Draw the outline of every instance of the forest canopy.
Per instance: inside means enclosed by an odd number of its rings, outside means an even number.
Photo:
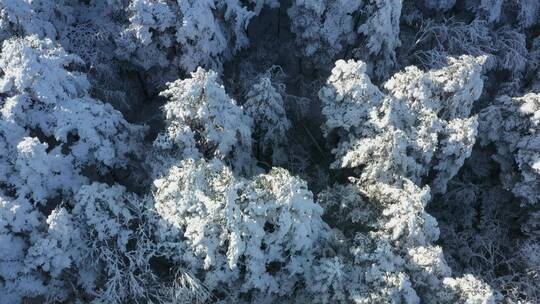
[[[391,303],[540,304],[540,1],[531,0],[0,0],[0,304],[33,303]]]

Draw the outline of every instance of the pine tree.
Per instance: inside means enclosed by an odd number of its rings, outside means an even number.
[[[283,99],[277,89],[274,87],[270,78],[261,77],[250,89],[246,95],[246,101],[244,105],[246,113],[253,119],[253,128],[252,132],[257,150],[259,155],[271,156],[270,159],[278,162],[284,160],[284,145],[287,139],[287,132],[291,125],[286,113]]]

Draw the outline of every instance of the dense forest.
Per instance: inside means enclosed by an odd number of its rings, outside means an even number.
[[[540,0],[0,0],[0,304],[29,303],[330,303],[540,304]]]

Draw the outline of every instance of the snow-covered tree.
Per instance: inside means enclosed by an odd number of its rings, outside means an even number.
[[[120,47],[119,54],[124,57],[128,56],[134,61],[146,69],[156,66],[165,67],[172,64],[188,72],[195,71],[198,66],[220,70],[224,61],[248,44],[246,29],[251,19],[257,15],[266,3],[272,7],[277,4],[273,1],[256,0],[244,1],[233,0],[173,1],[161,0],[157,1],[141,0],[132,0],[125,9],[129,20],[129,26],[118,36],[117,41]],[[180,56],[170,56],[176,53]]]
[[[51,138],[60,149],[68,150],[75,158],[77,165],[100,162],[107,166],[125,165],[129,153],[135,152],[135,141],[140,139],[142,129],[129,124],[123,119],[121,114],[110,106],[90,97],[88,92],[89,84],[84,74],[71,69],[81,61],[78,57],[68,54],[61,48],[56,47],[50,39],[40,40],[35,36],[29,36],[23,39],[10,39],[4,43],[0,60],[0,68],[4,73],[0,80],[0,90],[4,94],[1,111],[3,120],[11,121],[29,131],[33,130],[43,134],[42,138]]]
[[[519,0],[519,18],[521,25],[528,28],[538,23],[538,17],[540,13],[540,5],[537,1],[529,0]]]
[[[483,110],[480,115],[481,120],[480,131],[481,144],[486,145],[493,142],[496,146],[496,152],[492,157],[501,165],[501,180],[504,186],[509,188],[527,204],[538,205],[540,200],[540,95],[531,93],[521,97],[511,98],[507,96],[499,97],[494,104]]]
[[[452,8],[455,4],[457,0],[424,0],[425,4],[427,8],[432,9],[438,11],[447,11]]]
[[[491,304],[495,303],[495,298],[492,290],[488,285],[469,274],[461,278],[453,279],[455,278],[446,278],[443,283],[449,294],[449,301],[455,301],[462,302],[458,299],[467,299],[461,303],[470,304]]]
[[[25,260],[27,267],[34,270],[40,268],[50,273],[52,277],[58,277],[63,270],[72,266],[72,257],[74,248],[70,248],[77,240],[73,238],[73,232],[79,228],[75,227],[71,216],[65,208],[61,207],[53,210],[46,220],[48,226],[47,233],[36,241],[28,250],[27,256]]]
[[[464,56],[458,59],[450,58],[448,66],[438,70],[423,72],[414,67],[409,67],[394,76],[384,84],[385,94],[370,82],[364,62],[338,61],[326,85],[319,93],[323,106],[323,113],[327,119],[323,129],[327,137],[335,134],[338,138],[338,147],[333,151],[339,159],[333,163],[334,168],[352,167],[356,176],[349,179],[355,184],[322,195],[324,205],[331,206],[326,218],[352,230],[345,235],[351,235],[369,229],[376,240],[392,245],[397,256],[403,259],[403,270],[414,293],[405,302],[416,303],[420,299],[430,302],[445,299],[434,295],[445,291],[444,280],[451,274],[439,247],[430,245],[440,237],[436,220],[424,210],[431,199],[429,184],[435,192],[445,192],[447,183],[457,172],[471,152],[476,137],[476,119],[470,116],[473,102],[478,99],[482,90],[481,67],[484,59]],[[454,295],[466,301],[474,301],[474,295]],[[328,198],[337,202],[328,204]],[[341,218],[331,219],[342,214]],[[489,294],[487,298],[494,301]]]
[[[58,28],[64,24],[73,20],[70,16],[71,10],[65,0],[60,0],[53,3],[49,1],[13,0],[2,0],[0,3],[0,42],[14,35],[36,35],[41,38],[56,39],[58,34]]]
[[[485,20],[492,24],[518,24],[526,28],[527,28],[537,23],[539,5],[537,1],[525,0],[508,1],[506,0],[468,0],[464,2],[466,8],[475,13],[476,18],[480,18]]]
[[[512,81],[516,82],[525,71],[529,53],[526,46],[526,36],[511,26],[503,26],[493,30],[485,19],[475,19],[469,22],[465,22],[455,18],[451,18],[438,23],[432,19],[422,20],[422,25],[416,35],[414,45],[411,49],[416,60],[423,65],[429,68],[439,67],[444,65],[448,56],[457,56],[465,54],[473,56],[490,56],[485,67],[499,70],[511,71],[513,77]]]
[[[246,101],[244,105],[246,113],[253,119],[253,129],[252,131],[255,143],[254,144],[261,155],[271,155],[271,159],[275,161],[283,160],[285,157],[283,149],[287,139],[287,132],[291,125],[286,113],[283,99],[280,93],[274,86],[271,79],[267,77],[261,77],[250,89],[246,95]]]
[[[48,198],[62,192],[68,193],[76,191],[87,179],[77,174],[78,171],[74,165],[74,158],[69,156],[64,157],[58,149],[53,151],[53,153],[47,153],[48,145],[41,143],[36,137],[24,137],[17,145],[15,165],[15,175],[10,176],[6,182],[12,181],[19,181],[13,184],[17,186],[17,195],[21,197],[30,197],[37,202],[43,202]]]
[[[126,122],[121,114],[108,105],[91,98],[88,92],[89,86],[84,75],[72,69],[81,61],[76,57],[68,54],[48,39],[39,39],[36,35],[23,38],[12,38],[4,41],[0,58],[0,69],[2,73],[0,80],[0,146],[2,150],[0,182],[0,190],[3,194],[0,216],[6,218],[2,223],[3,247],[12,247],[2,262],[2,294],[6,294],[6,303],[17,303],[23,298],[47,299],[51,301],[64,301],[69,294],[69,287],[61,278],[65,270],[73,266],[73,244],[65,230],[75,230],[70,218],[65,209],[60,208],[48,214],[38,209],[37,205],[54,209],[58,204],[58,197],[68,199],[88,180],[81,172],[95,167],[97,172],[105,173],[113,168],[124,166],[132,154],[137,154],[137,141],[142,138],[142,129]]]
[[[198,275],[201,281],[214,293],[228,295],[228,301],[238,301],[240,295],[249,296],[252,301],[284,297],[295,292],[295,285],[302,281],[314,260],[319,240],[325,235],[326,227],[321,218],[322,208],[313,202],[313,196],[303,181],[290,175],[285,169],[273,169],[267,174],[257,176],[252,180],[238,179],[219,159],[209,161],[187,159],[170,169],[168,175],[155,181],[155,209],[159,215],[158,234],[163,243],[169,246],[167,253],[170,257],[185,265],[190,272]]]
[[[320,0],[314,1],[294,0],[288,11],[291,22],[291,31],[296,34],[297,45],[302,48],[303,55],[312,60],[326,64],[332,61],[338,53],[344,49],[348,50],[355,46],[353,52],[355,56],[365,60],[370,59],[369,63],[375,61],[371,68],[377,77],[385,78],[396,62],[395,50],[400,44],[399,37],[399,23],[402,4],[402,0],[388,0],[358,1],[344,0],[336,1]],[[366,44],[361,47],[356,47],[359,43]]]
[[[519,201],[514,199],[511,192],[504,189],[496,178],[490,178],[490,176],[496,177],[499,169],[489,158],[490,154],[485,151],[480,155],[468,160],[458,177],[452,181],[447,193],[436,199],[431,204],[431,210],[438,220],[441,232],[440,243],[444,249],[445,256],[455,275],[460,277],[472,274],[491,286],[496,301],[523,301],[527,303],[537,302],[538,294],[535,290],[539,283],[522,258],[520,249],[523,243],[529,243],[524,234],[519,238],[515,237],[518,226],[513,222],[517,220],[524,227],[523,221],[519,216]],[[485,162],[480,166],[481,170],[476,170],[469,167],[478,164],[480,158]]]
[[[366,22],[358,27],[358,32],[363,34],[366,38],[366,47],[368,51],[366,55],[363,48],[357,48],[357,56],[364,60],[369,59],[369,63],[373,62],[372,67],[375,76],[379,78],[386,79],[396,62],[396,48],[402,44],[399,39],[400,27],[400,19],[402,7],[402,0],[369,0],[364,10],[367,17]]]
[[[523,249],[515,253],[521,258],[503,262],[511,265],[511,279],[505,278],[499,279],[505,284],[499,284],[503,287],[512,286],[509,293],[512,298],[526,298],[533,302],[538,300],[540,296],[536,291],[540,283],[538,279],[538,271],[532,270],[530,264],[535,264],[528,257],[529,248],[536,246],[540,237],[540,119],[540,96],[534,93],[530,93],[520,97],[501,96],[497,98],[493,104],[483,110],[480,114],[480,144],[485,145],[493,145],[495,149],[490,152],[492,158],[499,166],[499,177],[502,187],[511,191],[519,200],[521,211],[514,217],[519,219],[518,225],[525,236],[523,244],[515,243],[503,244],[510,247],[511,252],[515,252],[517,247]]]
[[[127,192],[124,187],[116,185],[110,186],[98,183],[82,186],[74,197],[72,214],[74,223],[78,230],[74,235],[78,242],[71,243],[80,250],[73,257],[78,275],[77,283],[86,294],[90,295],[98,302],[120,303],[127,301],[161,301],[165,296],[160,290],[160,285],[157,277],[150,267],[150,259],[157,255],[157,246],[151,239],[152,227],[149,222],[147,200],[132,193]]]
[[[30,238],[39,236],[41,228],[40,223],[43,219],[38,210],[34,209],[32,204],[28,200],[20,199],[14,199],[4,195],[0,199],[0,248],[1,253],[0,262],[0,292],[2,295],[2,303],[20,303],[24,297],[32,297],[46,294],[53,295],[53,288],[49,289],[41,273],[37,271],[32,271],[32,266],[25,263],[28,248],[32,242]]]
[[[296,35],[297,44],[301,47],[305,56],[327,63],[346,45],[354,43],[356,39],[355,30],[355,19],[361,5],[361,1],[340,0],[336,1],[319,0],[313,1],[299,0],[295,0],[287,11],[291,21],[291,29]]]
[[[373,85],[365,74],[366,68],[365,63],[350,61],[338,61],[327,83],[319,93],[326,119],[324,130],[327,135],[333,132],[342,133],[338,146],[332,151],[338,159],[333,163],[334,168],[347,167],[363,167],[360,176],[363,181],[380,181],[392,183],[406,177],[419,184],[422,178],[431,175],[431,187],[437,192],[445,192],[446,182],[456,173],[470,153],[475,140],[476,130],[476,121],[474,117],[469,117],[473,103],[479,97],[482,90],[481,67],[482,59],[465,56],[458,59],[449,59],[449,66],[442,69],[424,72],[414,67],[407,67],[405,71],[396,74],[384,84],[386,95]]]
[[[208,159],[215,158],[231,161],[231,165],[239,170],[249,168],[251,151],[251,126],[252,122],[250,118],[236,102],[227,95],[222,85],[218,83],[217,73],[200,69],[192,73],[191,78],[176,81],[168,84],[169,88],[160,94],[169,100],[164,107],[166,119],[166,130],[158,136],[154,143],[158,153],[157,157],[163,159],[160,154],[164,151],[170,152],[174,156],[165,158],[165,165],[187,157],[195,158],[204,157]]]
[[[356,228],[356,232],[348,237],[343,237],[336,226],[333,231],[334,239],[331,244],[326,255],[317,259],[312,272],[308,279],[308,286],[306,298],[315,303],[326,303],[330,302],[341,303],[419,303],[419,298],[412,286],[404,260],[395,253],[390,243],[380,238],[375,234]],[[355,225],[349,225],[350,229]]]
[[[84,75],[70,69],[79,62],[77,57],[67,54],[63,49],[55,47],[51,39],[40,40],[35,36],[29,36],[23,39],[12,39],[5,41],[0,58],[0,69],[4,72],[0,79],[2,131],[5,151],[3,165],[5,170],[2,176],[2,182],[15,187],[19,197],[30,197],[38,203],[59,193],[72,194],[85,180],[80,171],[92,165],[103,173],[112,168],[125,166],[132,155],[138,154],[138,142],[142,137],[143,129],[130,124],[124,120],[121,114],[110,106],[90,97],[88,91],[89,85]]]
[[[540,2],[536,0],[120,0],[0,0],[0,304],[35,303],[259,303],[479,303],[540,303],[540,134],[540,94],[532,93],[540,89]]]

